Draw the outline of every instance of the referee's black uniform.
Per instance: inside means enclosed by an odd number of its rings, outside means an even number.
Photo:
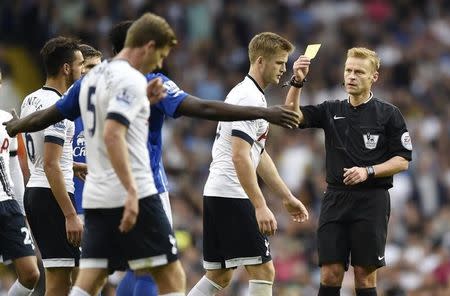
[[[364,103],[355,107],[350,104],[348,100],[327,101],[318,105],[300,107],[304,117],[300,128],[322,128],[325,133],[326,161],[326,179],[328,187],[322,204],[318,232],[319,264],[334,263],[342,262],[347,270],[350,256],[352,265],[381,267],[385,265],[384,254],[388,222],[390,211],[390,201],[387,189],[392,187],[393,177],[370,178],[363,182],[355,185],[344,185],[343,180],[344,168],[373,166],[384,162],[395,156],[401,156],[410,162],[412,145],[403,116],[397,107],[374,97]]]

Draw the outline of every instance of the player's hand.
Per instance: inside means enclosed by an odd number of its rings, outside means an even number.
[[[88,173],[88,168],[86,164],[85,163],[73,162],[73,168],[74,176],[75,176],[85,182],[86,176]]]
[[[363,182],[368,179],[368,174],[366,168],[360,167],[354,167],[350,168],[344,168],[344,173],[343,175],[344,179],[343,181],[345,185],[355,185],[359,183]]]
[[[292,107],[280,105],[275,105],[277,106],[267,107],[267,113],[265,118],[268,122],[279,125],[286,128],[295,128],[299,126],[300,120],[300,114],[292,110],[291,111]]]
[[[286,209],[292,217],[294,222],[302,223],[303,222],[307,221],[309,218],[309,214],[306,208],[301,201],[294,197],[295,196],[291,196],[288,198],[283,200],[283,204]]]
[[[267,206],[262,206],[264,207],[255,208],[255,213],[260,232],[265,235],[269,236],[275,234],[275,233],[277,229],[277,222],[273,214]]]
[[[122,233],[129,232],[134,226],[136,224],[137,218],[139,211],[139,207],[137,194],[135,190],[130,190],[127,197],[125,201],[124,210],[119,229]]]
[[[293,74],[295,75],[295,79],[298,81],[303,81],[309,72],[310,60],[307,56],[303,55],[302,55],[294,62],[293,67]]]
[[[72,213],[65,217],[65,219],[66,233],[68,242],[78,248],[81,244],[82,235],[83,231],[83,224],[82,220],[78,217],[76,213]]]
[[[158,103],[161,100],[167,95],[166,90],[164,86],[161,78],[155,78],[148,82],[147,87],[147,96],[149,100],[151,105]]]
[[[15,110],[13,108],[11,111],[12,119],[8,121],[1,123],[4,125],[7,132],[10,137],[15,137],[18,133],[17,127],[19,119],[19,118]]]

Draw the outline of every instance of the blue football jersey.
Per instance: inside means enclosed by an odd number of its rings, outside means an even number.
[[[73,158],[74,162],[84,163],[86,162],[85,151],[85,140],[83,127],[83,123],[81,117],[78,117],[75,121],[75,131],[73,140],[72,144],[73,148]],[[82,204],[82,194],[84,185],[84,181],[83,181],[76,177],[74,177],[74,183],[75,189],[74,194],[76,206],[76,210],[78,214],[83,213]]]
[[[146,75],[148,81],[158,77],[162,79],[167,92],[167,96],[159,102],[151,106],[150,127],[148,146],[150,153],[151,168],[152,168],[156,186],[159,193],[168,191],[168,183],[162,160],[162,128],[164,121],[166,115],[172,118],[176,118],[179,116],[176,112],[177,108],[188,95],[188,94],[179,88],[174,82],[164,75],[159,73],[150,73]]]

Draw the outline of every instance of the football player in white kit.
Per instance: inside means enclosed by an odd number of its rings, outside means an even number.
[[[33,240],[30,232],[26,224],[25,217],[23,211],[23,193],[24,189],[23,178],[17,154],[17,139],[9,137],[3,125],[0,129],[0,224],[0,252],[5,263],[13,262],[18,278],[10,288],[8,292],[8,296],[26,296],[31,294],[39,279],[39,271],[35,254]],[[12,119],[12,115],[6,111],[0,110],[0,121]],[[0,89],[1,85],[2,75],[0,70]]]
[[[264,148],[268,133],[269,123],[262,119],[249,121],[229,122],[219,122],[215,141],[212,150],[213,159],[210,168],[210,173],[204,189],[203,237],[204,266],[206,274],[187,295],[198,296],[215,295],[230,282],[234,269],[239,266],[245,266],[250,279],[249,286],[249,295],[267,296],[272,294],[272,288],[274,277],[274,268],[271,258],[269,244],[267,236],[275,234],[277,223],[273,214],[267,206],[265,199],[258,184],[257,175],[261,177],[275,195],[281,198],[286,209],[297,223],[308,219],[308,212],[301,202],[295,198],[280,177],[270,156]],[[249,44],[250,71],[244,80],[232,89],[225,101],[230,104],[267,107],[264,90],[270,84],[278,84],[281,77],[286,70],[287,57],[293,50],[293,46],[290,42],[278,35],[267,32],[256,35]]]
[[[143,73],[147,73],[159,67],[177,41],[174,32],[164,19],[151,13],[146,13],[133,23],[128,31],[124,49],[111,61],[106,61],[95,67],[74,86],[80,88],[79,107],[84,125],[87,164],[89,169],[83,193],[83,207],[85,215],[85,231],[82,244],[82,258],[80,262],[80,272],[70,296],[96,295],[101,285],[110,271],[129,267],[137,272],[152,274],[158,286],[160,295],[168,295],[175,296],[184,295],[185,285],[185,275],[177,256],[177,250],[173,232],[158,195],[149,163],[149,157],[147,146],[150,105],[147,95],[147,82]],[[155,88],[154,98],[161,99],[165,94],[161,80],[154,80],[148,84]]]
[[[41,131],[32,133],[25,133],[25,142],[31,174],[25,190],[24,203],[25,211],[34,237],[41,253],[45,270],[46,284],[46,295],[66,295],[70,292],[72,269],[78,265],[80,253],[79,248],[83,229],[83,225],[75,211],[73,194],[74,190],[73,179],[72,141],[74,130],[74,123],[68,120],[63,120]],[[21,109],[21,117],[53,105],[76,79],[80,79],[83,62],[83,57],[78,42],[70,38],[58,37],[49,40],[44,46],[41,51],[47,75],[45,86],[25,97]]]

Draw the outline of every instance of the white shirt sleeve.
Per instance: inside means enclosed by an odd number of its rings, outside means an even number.
[[[24,184],[23,175],[20,166],[19,160],[17,154],[17,138],[11,138],[10,151],[9,166],[11,177],[13,184],[14,196],[17,201],[18,202],[23,215],[25,215],[23,199],[24,195]]]
[[[149,102],[146,95],[146,90],[145,77],[143,81],[139,81],[136,83],[129,83],[123,87],[119,87],[111,94],[112,98],[109,102],[107,110],[107,118],[117,120],[127,126],[128,126],[130,122],[134,120],[140,111],[144,108],[149,108]],[[144,81],[144,84],[140,83]]]

